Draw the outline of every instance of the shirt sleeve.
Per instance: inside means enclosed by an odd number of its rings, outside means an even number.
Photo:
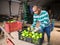
[[[37,18],[36,20],[35,16],[33,16],[33,23],[31,27],[35,27],[36,23]]]

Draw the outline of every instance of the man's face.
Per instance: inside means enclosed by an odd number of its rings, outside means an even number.
[[[40,13],[40,9],[37,7],[33,7],[33,9],[32,9],[35,14],[39,14]]]

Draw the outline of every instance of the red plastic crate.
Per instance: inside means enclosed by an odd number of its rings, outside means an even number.
[[[8,23],[7,21],[5,24],[5,29],[7,33],[8,31],[8,33],[20,30],[22,30],[22,23],[18,21],[16,22]]]

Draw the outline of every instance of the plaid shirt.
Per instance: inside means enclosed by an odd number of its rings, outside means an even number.
[[[36,26],[36,22],[39,21],[40,21],[40,27],[39,28],[40,30],[45,28],[45,27],[49,26],[50,22],[48,12],[44,11],[46,10],[41,10],[41,13],[39,15],[35,14],[34,13],[33,19],[33,23],[31,27],[35,27]]]

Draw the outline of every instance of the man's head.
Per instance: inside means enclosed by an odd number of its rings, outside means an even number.
[[[35,4],[35,7],[34,5],[32,9],[35,14],[40,14],[41,9],[37,6]]]

